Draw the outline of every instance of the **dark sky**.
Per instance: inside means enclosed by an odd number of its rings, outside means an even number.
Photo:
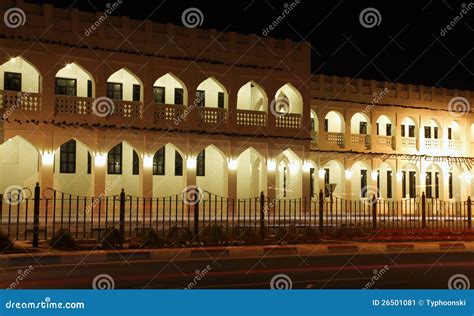
[[[461,14],[463,4],[469,8],[468,1],[456,1],[414,0],[410,1],[318,0],[301,0],[290,13],[268,36],[308,41],[313,46],[312,61],[312,72],[395,82],[422,84],[432,86],[474,90],[474,4],[452,29],[441,37],[440,31]],[[215,28],[221,31],[233,31],[241,33],[254,33],[259,35],[282,13],[285,4],[291,4],[294,0],[270,0],[265,1],[251,0],[234,1],[228,0],[210,0],[188,1],[166,0],[124,0],[114,15],[126,15],[135,18],[182,25],[181,18],[182,12],[190,7],[196,7],[202,11],[204,18],[201,28]],[[107,1],[39,0],[26,0],[37,3],[50,3],[62,7],[76,7],[82,10],[93,11],[105,11]],[[371,28],[363,27],[359,19],[361,11],[367,8],[376,8],[380,14],[379,24]]]

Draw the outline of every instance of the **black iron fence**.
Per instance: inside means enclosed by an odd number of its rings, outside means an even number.
[[[313,227],[324,233],[339,228],[355,228],[365,231],[381,230],[432,229],[460,232],[472,229],[472,202],[470,198],[465,201],[444,201],[426,198],[424,194],[416,198],[399,201],[383,200],[374,198],[366,200],[346,200],[333,196],[325,197],[321,191],[317,198],[274,199],[265,197],[263,193],[258,197],[243,199],[233,199],[198,190],[166,197],[152,198],[129,196],[122,190],[121,194],[112,196],[88,197],[73,195],[47,188],[42,193],[38,184],[30,195],[20,191],[14,196],[0,196],[0,226],[3,233],[16,240],[33,240],[36,245],[39,239],[48,239],[61,229],[68,229],[76,239],[97,239],[107,227],[117,227],[126,238],[135,238],[147,229],[152,228],[164,237],[174,228],[185,228],[196,237],[208,226],[217,225],[230,235],[245,227],[252,227],[258,230],[262,235],[271,234],[280,228],[302,228]]]

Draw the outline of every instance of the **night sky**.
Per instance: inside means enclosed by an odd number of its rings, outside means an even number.
[[[471,8],[455,25],[442,36],[440,32],[462,12],[463,4],[469,8],[468,1],[436,1],[432,0],[408,1],[301,0],[291,12],[268,36],[279,38],[289,38],[297,41],[306,40],[312,45],[312,72],[317,73],[396,82],[420,84],[431,86],[474,90],[474,2]],[[220,31],[232,31],[248,34],[253,33],[261,36],[264,30],[282,13],[285,4],[289,4],[293,1],[272,0],[262,1],[253,0],[231,1],[202,0],[198,1],[154,0],[141,1],[124,0],[114,15],[127,15],[132,18],[182,25],[181,13],[189,7],[197,7],[202,11],[204,18],[201,28],[214,28]],[[87,11],[105,11],[108,1],[80,1],[64,0],[52,1],[26,0],[35,3],[50,3],[63,8],[74,7]],[[364,28],[359,20],[360,11],[372,7],[380,12],[381,19],[379,24],[371,28]]]

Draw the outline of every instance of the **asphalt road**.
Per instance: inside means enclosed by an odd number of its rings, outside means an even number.
[[[275,286],[287,287],[291,283],[292,288],[359,289],[364,287],[378,289],[447,289],[449,277],[458,274],[463,274],[474,284],[474,253],[466,251],[454,251],[447,253],[413,253],[320,255],[308,257],[288,256],[269,256],[261,258],[197,258],[182,260],[165,261],[147,260],[122,261],[76,265],[52,265],[34,266],[24,278],[18,282],[18,276],[25,273],[27,267],[9,267],[0,270],[0,287],[7,288],[16,281],[15,288],[49,288],[53,289],[74,288],[92,288],[95,277],[101,274],[111,275],[113,282],[106,278],[99,282],[100,276],[96,280],[97,284],[107,287],[114,282],[114,288],[125,289],[130,288],[134,289],[149,288],[153,289],[214,288],[220,289],[231,288],[256,288],[267,289],[271,287],[271,279],[278,274],[274,282]]]

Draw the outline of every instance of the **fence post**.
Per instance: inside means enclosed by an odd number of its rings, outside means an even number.
[[[194,200],[193,199],[192,204],[194,207],[194,237],[195,241],[198,241],[199,239],[199,195],[199,191],[195,194],[193,194]]]
[[[372,227],[375,231],[377,228],[377,199],[376,194],[373,194],[371,201],[372,211]]]
[[[471,229],[472,227],[472,210],[471,197],[469,196],[467,200],[467,204],[468,220],[468,229]]]
[[[121,243],[123,243],[125,236],[125,193],[123,187],[120,194],[120,217],[119,226],[121,237]]]
[[[422,227],[423,229],[426,228],[426,199],[425,192],[422,192],[421,202],[422,206]]]
[[[318,203],[319,201],[319,229],[321,234],[323,234],[323,217],[324,195],[322,189],[320,189]]]
[[[39,245],[39,226],[40,206],[40,187],[38,181],[35,186],[34,193],[34,213],[33,234],[33,240],[32,244],[36,249]]]
[[[265,238],[265,196],[263,191],[261,191],[260,196],[260,235],[262,240],[266,239]]]

